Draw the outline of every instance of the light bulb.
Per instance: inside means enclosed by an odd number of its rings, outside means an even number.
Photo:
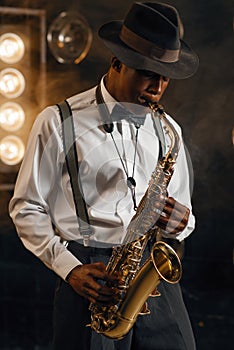
[[[22,126],[24,122],[25,118],[25,114],[23,109],[18,103],[12,102],[6,102],[0,106],[0,125],[4,130],[12,132],[13,131],[19,130]]]
[[[0,143],[0,158],[2,162],[8,165],[15,165],[19,163],[23,158],[25,152],[25,148],[23,143],[21,139],[19,137],[12,135],[10,135],[3,138]]]
[[[25,80],[23,74],[18,70],[14,68],[6,68],[0,72],[0,92],[4,97],[11,98],[15,98],[20,96],[23,92],[25,88]]]
[[[14,63],[19,62],[22,58],[24,54],[25,50],[25,46],[23,40],[17,35],[13,33],[6,33],[0,36],[0,58],[3,62],[8,63]]]

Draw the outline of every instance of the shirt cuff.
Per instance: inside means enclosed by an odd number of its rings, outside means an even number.
[[[195,227],[195,218],[193,214],[191,212],[188,223],[185,229],[182,231],[176,234],[172,234],[165,232],[167,231],[161,230],[162,234],[163,237],[167,238],[176,239],[181,242],[182,241],[191,234]]]
[[[59,256],[54,262],[52,267],[54,272],[58,275],[65,281],[66,281],[66,278],[71,271],[72,270],[77,266],[82,264],[70,251],[66,250],[67,251],[62,252]]]

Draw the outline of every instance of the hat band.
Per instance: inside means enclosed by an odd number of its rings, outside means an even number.
[[[156,59],[162,62],[168,63],[172,63],[178,61],[179,57],[180,50],[175,50],[165,49],[158,47],[151,42],[139,36],[124,25],[123,24],[120,34],[120,39],[127,45],[138,52],[153,59]]]

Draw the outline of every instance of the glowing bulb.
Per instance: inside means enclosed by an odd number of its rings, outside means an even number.
[[[0,58],[3,62],[8,63],[14,63],[19,62],[22,58],[24,54],[25,50],[25,47],[23,42],[21,38],[17,35],[13,33],[6,33],[0,36]]]
[[[23,158],[25,150],[25,149],[24,145],[22,141],[19,137],[11,135],[9,135],[2,139],[0,143],[0,158],[2,162],[8,165],[15,165],[19,163]]]
[[[13,102],[7,102],[0,106],[0,125],[4,130],[9,131],[15,131],[21,128],[23,124],[25,119],[25,115],[24,111],[21,106],[17,103]]]
[[[3,70],[2,70],[0,74],[0,92],[4,97],[11,98],[15,98],[21,95],[23,92],[25,88],[25,81],[24,77],[21,72],[16,69],[12,68],[7,68]]]

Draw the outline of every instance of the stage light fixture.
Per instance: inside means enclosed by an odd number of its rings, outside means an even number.
[[[18,69],[12,68],[5,68],[7,69],[3,69],[0,73],[0,92],[4,97],[9,98],[15,98],[20,96],[23,92],[25,88],[25,79],[23,75]]]
[[[91,28],[85,18],[76,12],[63,12],[59,14],[59,15],[51,24],[48,31],[47,38],[48,44],[51,52],[55,58],[59,63],[68,64],[79,64],[87,55],[90,49],[93,37]]]
[[[38,113],[43,108],[48,104],[47,98],[46,81],[47,46],[46,39],[47,26],[46,15],[46,10],[23,7],[24,8],[9,6],[0,6],[0,18],[1,22],[0,31],[0,186],[1,184],[1,173],[17,173],[24,155],[25,149],[31,128]]]
[[[23,109],[18,103],[14,102],[7,102],[0,106],[0,126],[5,130],[11,132],[19,130],[22,127],[25,120],[25,114]]]
[[[25,46],[23,41],[20,37],[20,36],[14,33],[6,33],[0,36],[0,59],[4,62],[8,64],[11,64],[19,62],[22,58],[24,54],[25,50]]]
[[[22,141],[19,137],[12,135],[10,135],[3,138],[0,143],[0,160],[4,163],[8,165],[16,165],[16,164],[20,163],[24,156],[25,151],[25,147]]]

